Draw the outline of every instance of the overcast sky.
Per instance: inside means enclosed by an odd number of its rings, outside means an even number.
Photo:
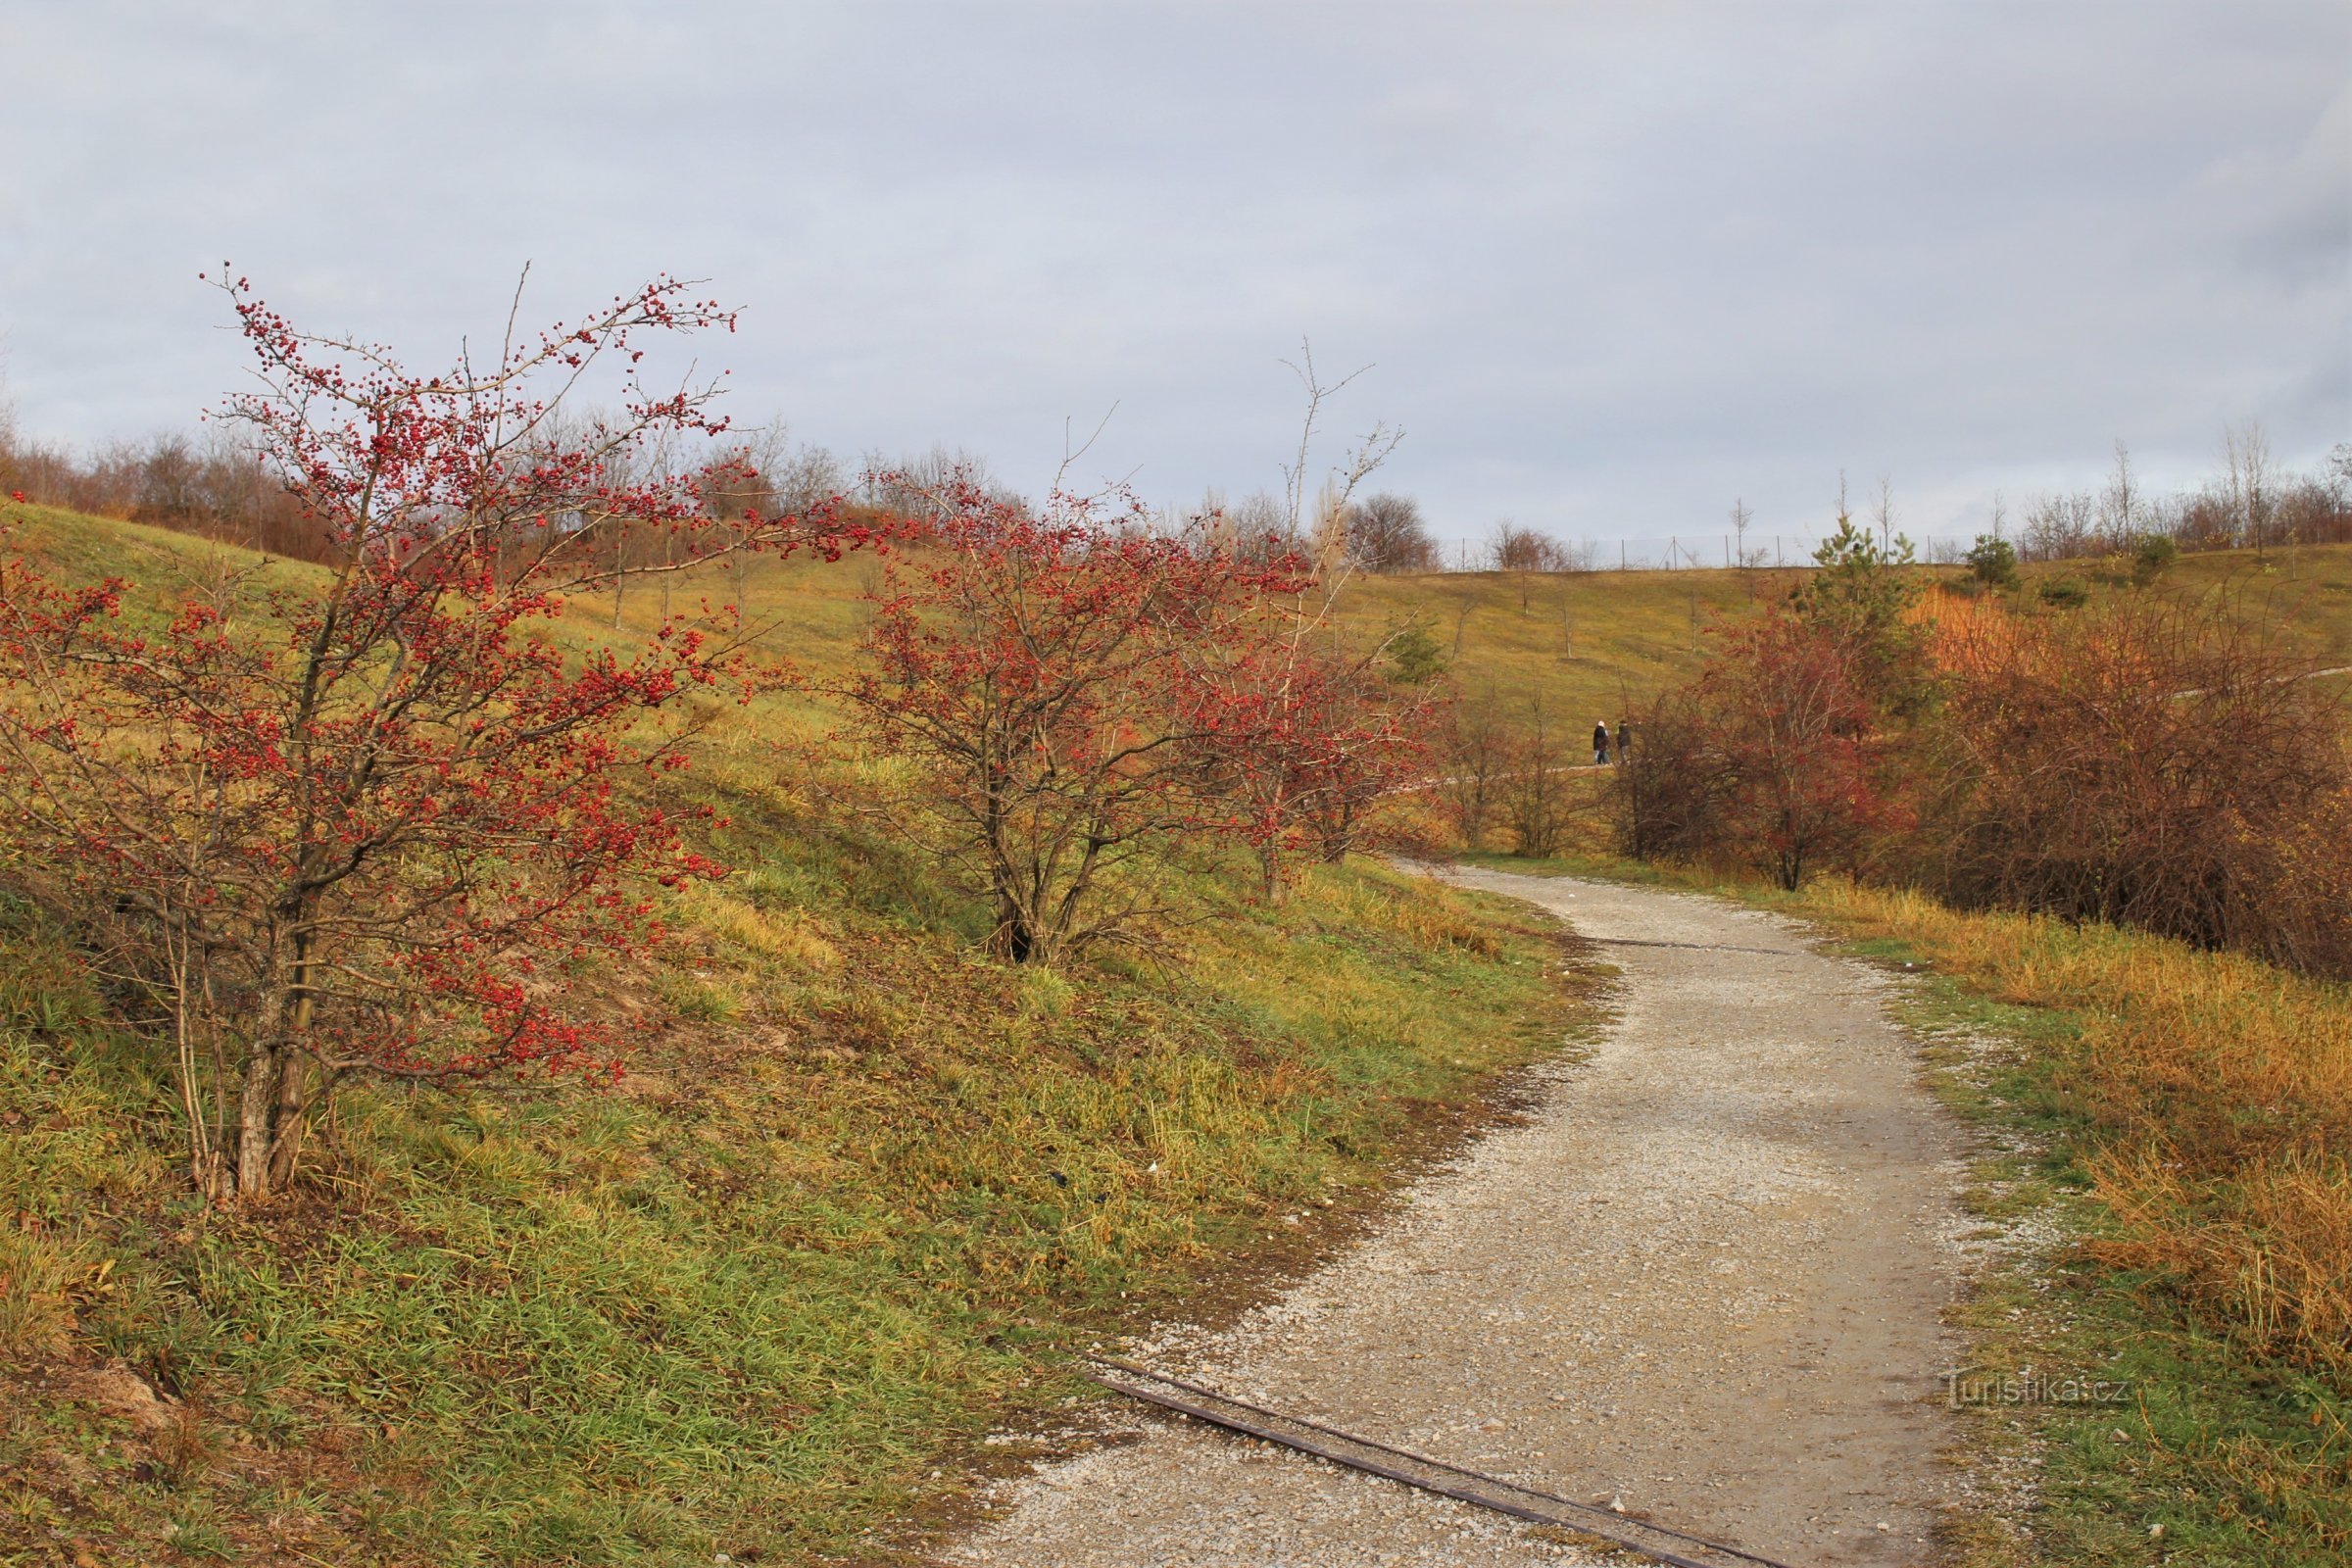
[[[1409,432],[1381,482],[1419,496],[1446,534],[1482,534],[1503,515],[1574,538],[1714,533],[1740,494],[1767,532],[1818,530],[1846,467],[1859,494],[1886,472],[1913,532],[1981,528],[1991,494],[2095,483],[2119,437],[2156,482],[2191,480],[2213,466],[2224,424],[2259,418],[2281,459],[2305,465],[2352,433],[2352,7],[2341,0],[1795,4],[122,4],[0,0],[0,368],[24,429],[84,444],[187,425],[242,373],[224,304],[195,274],[227,258],[297,322],[385,339],[423,367],[495,328],[524,260],[539,317],[565,315],[664,269],[746,307],[742,332],[709,350],[733,370],[732,411],[842,451],[965,446],[1025,489],[1051,476],[1065,425],[1119,411],[1088,464],[1166,503],[1279,486],[1300,401],[1280,361],[1306,334],[1328,370],[1374,365],[1334,406],[1334,436],[1384,417]]]

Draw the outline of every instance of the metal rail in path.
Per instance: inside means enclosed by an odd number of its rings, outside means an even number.
[[[1365,1472],[1505,1515],[1595,1537],[1675,1568],[1791,1568],[1776,1559],[1588,1503],[1582,1503],[1334,1429],[1305,1419],[1254,1405],[1149,1368],[1105,1357],[1082,1354],[1088,1376],[1102,1387],[1186,1415]]]

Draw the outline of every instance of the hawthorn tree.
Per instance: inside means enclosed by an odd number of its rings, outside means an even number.
[[[1623,844],[1632,854],[1692,859],[1729,858],[1746,862],[1790,891],[1825,864],[1855,864],[1875,832],[1899,826],[1905,812],[1886,784],[1887,740],[1879,732],[1873,687],[1853,644],[1838,628],[1777,612],[1756,623],[1718,633],[1723,640],[1697,681],[1662,696],[1641,720],[1636,755],[1608,780]]]
[[[960,477],[927,486],[926,551],[891,562],[875,594],[865,645],[874,667],[835,692],[851,704],[869,742],[911,762],[924,819],[940,853],[993,907],[992,951],[1015,962],[1041,964],[1136,932],[1138,922],[1160,910],[1148,887],[1121,869],[1189,841],[1241,834],[1244,810],[1213,789],[1204,760],[1224,735],[1264,733],[1266,698],[1256,682],[1233,677],[1263,655],[1268,596],[1300,589],[1293,561],[1249,562],[1202,521],[1155,530],[1140,513],[1063,498],[1043,517],[1022,503]]]
[[[324,583],[293,586],[262,567],[225,572],[163,605],[120,579],[71,587],[19,559],[0,574],[0,799],[19,858],[43,889],[109,931],[114,975],[152,994],[173,1043],[193,1178],[210,1197],[259,1198],[286,1187],[313,1122],[337,1085],[356,1074],[442,1083],[531,1068],[613,1072],[619,1042],[569,1006],[553,971],[594,954],[631,951],[659,936],[637,875],[668,881],[714,874],[646,785],[683,764],[681,698],[724,682],[735,665],[724,613],[661,624],[639,652],[567,657],[548,633],[569,595],[643,570],[598,541],[621,533],[661,539],[671,571],[735,551],[814,546],[832,555],[857,539],[826,514],[708,517],[690,481],[654,477],[634,457],[653,442],[720,433],[709,384],[652,393],[638,377],[648,341],[732,323],[730,314],[662,276],[575,322],[507,340],[494,361],[418,376],[379,346],[302,333],[225,273],[221,278],[262,381],[224,409],[328,544]],[[565,418],[561,404],[606,371],[616,384],[618,414]]]
[[[1434,682],[1390,680],[1392,637],[1358,653],[1346,650],[1298,604],[1223,650],[1201,694],[1215,706],[1216,722],[1200,725],[1203,787],[1232,808],[1234,830],[1258,860],[1260,898],[1272,903],[1283,899],[1300,858],[1339,861],[1376,830],[1382,807],[1410,782],[1429,752],[1428,737],[1440,700]]]

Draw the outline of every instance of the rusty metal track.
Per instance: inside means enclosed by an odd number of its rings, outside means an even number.
[[[1704,952],[1733,952],[1784,957],[1810,956],[1805,950],[1774,950],[1727,944],[1704,944],[1660,940],[1589,937],[1585,939],[1596,946],[1676,949]]]
[[[1149,1368],[1105,1357],[1083,1355],[1089,1377],[1102,1387],[1195,1418],[1412,1487],[1513,1517],[1595,1537],[1675,1568],[1791,1567],[1775,1559],[1591,1504],[1578,1502],[1280,1412],[1266,1409]]]

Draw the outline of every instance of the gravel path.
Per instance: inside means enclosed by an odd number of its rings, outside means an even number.
[[[1623,969],[1622,1017],[1591,1060],[1547,1068],[1542,1107],[1415,1187],[1396,1220],[1233,1329],[1211,1335],[1175,1328],[1128,1348],[1134,1357],[1250,1399],[1572,1497],[1600,1501],[1801,1564],[1920,1564],[1949,1484],[1939,1375],[1958,1351],[1939,1323],[1958,1270],[1960,1139],[1918,1082],[1914,1044],[1883,1015],[1886,981],[1866,966],[1810,952],[1797,931],[1773,917],[1688,895],[1475,870],[1457,880],[1557,910]],[[1159,1568],[1163,1565],[1532,1564],[1598,1561],[1503,1518],[1269,1446],[1121,1406],[1108,1416],[1127,1440],[1050,1465],[1007,1487],[989,1524],[954,1547],[950,1561],[1048,1568]]]

